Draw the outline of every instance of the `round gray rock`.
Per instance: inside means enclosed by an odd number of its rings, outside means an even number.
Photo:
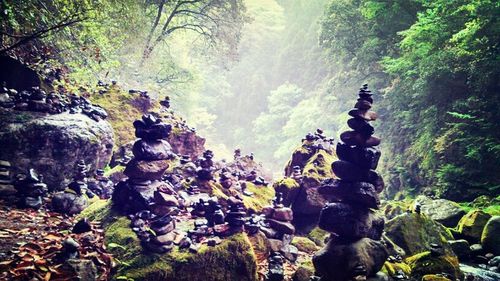
[[[421,208],[421,212],[429,217],[434,220],[448,227],[455,227],[460,220],[466,213],[457,203],[449,200],[443,199],[432,199],[425,196],[418,196],[415,201],[416,203],[420,204]]]
[[[51,190],[64,189],[74,174],[77,161],[82,160],[93,170],[104,167],[108,164],[111,157],[114,143],[114,134],[111,125],[106,121],[102,120],[97,122],[82,114],[71,114],[67,113],[48,115],[43,113],[0,109],[0,155],[6,160],[10,161],[16,172],[26,172],[29,168],[33,168],[44,177],[44,181]]]

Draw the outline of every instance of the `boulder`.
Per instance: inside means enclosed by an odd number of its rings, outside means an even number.
[[[392,241],[403,249],[407,255],[413,255],[427,250],[432,242],[442,246],[445,250],[445,252],[452,254],[452,251],[450,247],[446,242],[448,240],[453,240],[451,233],[442,225],[434,221],[428,217],[422,214],[412,213],[405,213],[394,218],[386,222],[385,227],[385,233]]]
[[[434,200],[425,196],[418,196],[415,201],[416,203],[420,204],[421,208],[421,212],[429,217],[434,220],[448,227],[455,227],[460,220],[466,213],[460,206],[459,204],[449,200],[443,199],[436,199]]]
[[[227,237],[219,244],[212,246],[201,245],[200,249],[194,253],[186,249],[176,249],[166,253],[153,255],[143,251],[140,240],[130,226],[131,221],[127,216],[122,216],[111,208],[111,202],[98,201],[87,208],[80,216],[85,216],[91,220],[99,220],[104,230],[105,244],[113,257],[121,261],[115,269],[115,277],[126,276],[130,279],[139,280],[230,280],[257,281],[257,265],[256,250],[245,233],[240,233]],[[110,247],[110,245],[120,245],[123,247]]]
[[[461,261],[467,261],[470,259],[471,255],[471,251],[470,246],[467,240],[462,239],[460,240],[456,240],[448,241],[448,243],[451,247],[453,251],[459,259]]]
[[[167,169],[168,169],[170,161],[166,160],[160,160],[150,161],[140,160],[140,161],[133,159],[127,165],[123,173],[130,178],[138,179],[155,180],[160,180]]]
[[[282,195],[283,200],[282,204],[288,207],[292,205],[295,201],[300,190],[300,186],[298,182],[291,178],[283,178],[283,179],[276,181],[273,185],[274,190],[275,188],[276,193],[281,193]]]
[[[313,259],[313,263],[316,270],[316,274],[322,278],[321,280],[338,281],[350,280],[354,271],[357,266],[363,266],[367,272],[367,276],[374,276],[382,267],[388,256],[386,249],[382,242],[367,238],[363,238],[351,244],[337,244],[331,239],[326,246],[314,255]]]
[[[481,237],[481,242],[485,250],[494,254],[495,255],[500,256],[500,216],[493,216],[487,223],[483,230]]]
[[[442,273],[449,274],[452,278],[452,280],[463,280],[463,274],[460,269],[458,258],[456,256],[446,255],[436,256],[432,254],[428,251],[414,255],[410,257],[405,260],[411,269],[411,277],[415,280],[421,280],[425,275],[432,274]]]
[[[459,222],[457,228],[457,232],[458,236],[467,240],[472,243],[476,243],[480,241],[483,230],[488,221],[492,216],[480,210],[470,210]]]
[[[384,227],[384,218],[375,212],[368,209],[343,203],[327,203],[321,212],[320,219],[318,225],[323,230],[334,233],[343,238],[356,240],[365,237],[377,240],[381,238]]]
[[[171,146],[173,151],[174,152],[179,155],[189,155],[191,159],[196,159],[202,155],[205,150],[205,139],[197,135],[195,131],[185,128],[180,128],[174,124],[172,124],[172,130],[170,134],[167,139]],[[165,121],[166,122],[170,121],[167,118]]]
[[[108,164],[111,157],[114,143],[113,136],[113,130],[108,122],[103,120],[97,122],[83,114],[75,114],[65,113],[52,115],[36,112],[16,111],[0,108],[0,154],[6,160],[10,161],[14,169],[13,173],[26,172],[29,168],[33,168],[40,174],[44,176],[44,181],[48,186],[50,190],[61,190],[66,187],[73,176],[76,163],[81,159],[90,166],[90,172],[103,168]]]

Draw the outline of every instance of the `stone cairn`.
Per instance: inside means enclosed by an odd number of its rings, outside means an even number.
[[[88,182],[88,186],[89,190],[99,197],[101,199],[110,199],[114,189],[114,184],[109,178],[104,175],[104,171],[101,169],[97,169],[94,178],[90,181]]]
[[[67,189],[62,192],[56,193],[52,199],[52,209],[57,212],[70,215],[79,213],[88,206],[88,198],[92,198],[96,195],[88,189],[87,182],[88,168],[83,160],[80,160],[76,166],[76,172],[74,176]]]
[[[48,94],[43,90],[38,87],[33,87],[29,90],[25,90],[18,92],[14,89],[8,89],[4,87],[0,87],[0,107],[7,108],[11,108],[15,110],[41,112],[51,114],[56,114],[66,112],[73,114],[80,113],[84,114],[96,121],[104,119],[108,117],[107,113],[102,107],[92,104],[89,100],[82,96],[77,95],[73,93],[69,95],[52,92]]]
[[[134,144],[132,150],[134,158],[128,162],[124,171],[128,179],[117,184],[113,193],[112,200],[115,208],[128,215],[132,221],[131,226],[141,240],[143,246],[153,252],[163,253],[172,249],[183,237],[182,233],[175,232],[175,215],[179,213],[177,195],[171,183],[161,180],[169,166],[169,162],[174,156],[170,145],[166,140],[171,130],[171,126],[163,122],[152,114],[142,115],[142,120],[137,120],[133,123],[135,130],[135,135],[138,139]]]
[[[331,201],[322,208],[319,220],[319,227],[331,233],[330,238],[326,246],[313,256],[313,261],[317,276],[323,281],[365,280],[370,277],[375,276],[382,267],[388,256],[387,250],[381,239],[384,226],[384,218],[376,212],[379,204],[379,195],[384,186],[382,178],[375,170],[380,156],[380,151],[374,147],[380,144],[380,139],[374,136],[374,128],[368,123],[378,118],[375,112],[370,111],[373,102],[372,95],[367,86],[363,85],[359,92],[359,97],[355,106],[348,114],[352,117],[347,123],[352,130],[344,132],[340,135],[341,141],[337,145],[336,151],[340,160],[332,163],[332,170],[339,179],[330,179],[324,182],[318,191]]]
[[[0,160],[0,191],[2,192],[11,191],[14,189],[13,182],[11,176],[11,171],[12,167],[10,162],[5,160]]]
[[[43,177],[40,175],[38,175],[34,169],[30,169],[27,174],[20,174],[16,175],[15,187],[17,191],[19,197],[18,206],[22,208],[27,208],[40,209],[43,203],[43,196],[47,194],[48,191],[47,186],[43,181]]]

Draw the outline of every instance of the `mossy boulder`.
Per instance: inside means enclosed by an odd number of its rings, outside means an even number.
[[[0,108],[0,154],[3,160],[10,161],[14,169],[13,173],[25,173],[31,168],[35,169],[38,173],[44,177],[44,181],[50,190],[63,190],[69,183],[75,172],[76,163],[83,159],[92,172],[100,168],[104,168],[109,162],[114,144],[114,134],[111,125],[105,120],[96,121],[83,114],[72,114],[68,112],[50,115],[44,113],[12,110]]]
[[[472,243],[476,243],[480,242],[482,233],[484,228],[488,221],[492,216],[480,210],[475,209],[468,212],[459,222],[456,230],[459,237],[457,238],[463,238],[467,240]]]
[[[434,220],[448,227],[455,227],[459,221],[466,213],[461,207],[458,203],[449,200],[443,199],[432,199],[428,197],[422,195],[415,198],[415,203],[420,204],[421,208],[421,212],[429,217]]]
[[[99,201],[90,206],[81,215],[92,219],[101,221],[104,231],[106,245],[118,264],[114,279],[153,280],[257,280],[257,261],[253,247],[245,233],[237,234],[224,239],[222,243],[214,247],[202,245],[197,254],[175,248],[170,252],[165,254],[155,254],[144,252],[139,240],[130,227],[130,221],[127,217],[121,216],[112,210],[109,203]]]
[[[274,190],[282,194],[283,202],[284,206],[289,206],[294,203],[300,190],[300,184],[295,180],[292,178],[286,177],[276,181],[273,185]]]
[[[246,191],[250,191],[254,194],[251,196],[243,196],[243,202],[246,208],[252,210],[256,212],[260,212],[265,206],[269,206],[272,202],[272,200],[275,196],[275,191],[272,187],[266,186],[256,185],[251,182],[244,182],[245,187]]]
[[[309,261],[310,262],[305,262],[300,264],[292,276],[292,281],[310,281],[312,276],[314,275],[314,268],[311,262]]]
[[[500,216],[493,216],[487,223],[483,230],[481,238],[481,242],[485,250],[491,252],[497,256],[500,256]]]
[[[318,250],[319,250],[319,247],[313,241],[306,237],[303,237],[297,236],[295,237],[294,237],[291,243],[294,246],[300,251],[309,253],[313,253]]]
[[[456,256],[448,255],[434,256],[428,251],[426,251],[421,253],[414,255],[406,259],[405,261],[409,266],[411,270],[411,276],[416,280],[421,280],[425,275],[446,273],[452,276],[454,280],[463,280],[463,274],[460,269],[458,258]]]
[[[330,178],[336,178],[336,177],[331,168],[332,163],[338,159],[334,153],[329,152],[325,150],[320,150],[312,156],[308,160],[303,168],[302,177],[303,175],[303,183],[306,188],[319,186],[323,180]]]
[[[411,269],[409,265],[403,262],[390,262],[386,261],[381,271],[388,275],[392,277],[397,275],[401,272],[403,272],[406,276],[410,275],[411,271]]]
[[[327,231],[323,230],[318,227],[314,227],[309,233],[307,233],[306,237],[308,238],[316,244],[316,245],[321,247],[325,245],[326,242],[325,241],[328,237],[330,235]]]
[[[431,243],[436,243],[442,246],[447,252],[451,254],[453,253],[447,241],[453,239],[451,233],[442,225],[436,222],[425,215],[414,213],[405,213],[394,218],[388,221],[385,226],[386,235],[397,245],[405,251],[406,255],[410,256],[428,250]]]
[[[293,168],[294,166],[298,166],[302,168],[304,168],[304,167],[311,156],[312,156],[316,153],[316,149],[312,148],[312,147],[305,144],[295,149],[290,160],[288,161],[286,166],[285,169],[285,176],[291,176],[293,172]]]

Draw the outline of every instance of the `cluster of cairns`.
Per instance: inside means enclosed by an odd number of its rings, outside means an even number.
[[[379,161],[380,151],[375,147],[380,143],[380,139],[373,136],[374,129],[369,122],[377,118],[376,112],[370,111],[373,102],[372,95],[365,84],[359,91],[359,97],[354,107],[349,113],[352,118],[347,122],[352,131],[347,131],[341,134],[341,142],[337,143],[336,152],[340,160],[332,162],[332,170],[339,179],[330,179],[324,182],[319,190],[325,197],[330,199],[321,211],[318,225],[322,229],[331,233],[328,244],[314,256],[313,263],[319,280],[364,280],[376,276],[389,255],[384,243],[381,240],[384,227],[384,218],[377,213],[379,202],[379,194],[384,186],[381,176],[375,170]]]
[[[96,121],[107,118],[107,113],[101,106],[93,105],[87,98],[74,94],[66,95],[55,92],[51,92],[48,94],[42,89],[38,87],[33,87],[29,90],[24,90],[19,92],[14,89],[8,89],[5,87],[0,87],[0,107],[7,108],[11,108],[15,110],[40,112],[52,114],[56,114],[66,112],[73,114],[80,113],[84,114]]]
[[[328,138],[324,135],[324,131],[320,128],[317,128],[315,132],[306,134],[306,136],[302,139],[302,143],[306,145],[307,147],[312,148],[317,150],[320,149],[330,150],[330,149],[334,143],[334,139],[332,138]]]

